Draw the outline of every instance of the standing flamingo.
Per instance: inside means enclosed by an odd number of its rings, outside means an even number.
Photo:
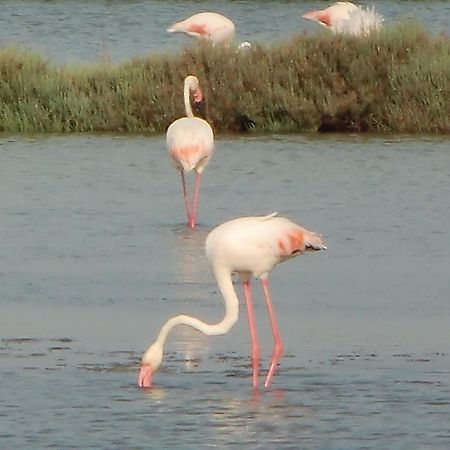
[[[362,7],[350,2],[337,2],[325,9],[311,11],[304,14],[303,18],[316,22],[325,27],[337,33],[341,33],[353,35],[366,35],[372,31],[379,29],[384,19],[381,15],[376,12],[374,7],[363,9]]]
[[[203,12],[194,15],[182,21],[175,23],[166,30],[171,33],[178,32],[182,32],[195,37],[207,40],[215,44],[228,43],[233,39],[235,31],[235,25],[230,19],[220,14],[209,12]]]
[[[184,83],[184,100],[186,115],[187,116],[176,120],[168,127],[166,135],[166,143],[168,152],[175,167],[180,173],[185,206],[187,214],[189,226],[194,229],[196,222],[196,213],[200,186],[201,174],[211,158],[214,148],[214,137],[212,129],[208,122],[193,115],[190,97],[192,92],[194,101],[197,103],[203,102],[203,95],[200,88],[198,79],[194,76],[190,75],[185,78]],[[190,207],[187,192],[184,172],[192,171],[196,171],[194,194],[192,205]]]
[[[153,375],[160,365],[163,357],[163,348],[169,333],[174,327],[181,324],[190,326],[207,335],[221,335],[227,333],[238,319],[239,303],[232,281],[232,273],[239,273],[242,282],[247,307],[251,341],[251,352],[253,389],[257,389],[259,373],[260,351],[257,336],[254,311],[249,279],[253,275],[261,280],[273,336],[274,346],[271,362],[265,381],[265,387],[269,387],[283,351],[283,347],[269,289],[268,274],[275,265],[308,250],[321,250],[326,248],[321,236],[297,225],[286,218],[277,217],[276,213],[263,217],[246,217],[232,220],[224,223],[212,230],[207,237],[205,246],[206,254],[225,302],[225,317],[217,324],[208,324],[192,316],[180,315],[170,318],[162,327],[156,340],[143,355],[138,381],[139,387],[151,387]]]

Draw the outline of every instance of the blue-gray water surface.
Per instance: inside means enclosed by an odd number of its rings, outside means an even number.
[[[450,277],[449,138],[333,136],[277,136],[238,138],[218,137],[216,153],[204,173],[199,212],[199,228],[193,231],[186,227],[179,178],[168,160],[163,137],[75,136],[0,137],[0,448],[9,449],[150,449],[270,449],[360,449],[364,448],[443,449],[450,447]],[[152,389],[140,389],[135,385],[140,357],[167,318],[182,311],[215,322],[223,316],[223,303],[203,253],[204,239],[213,226],[234,217],[276,211],[324,235],[328,251],[300,256],[275,268],[270,279],[286,352],[271,389],[252,393],[249,360],[249,339],[244,307],[237,325],[225,336],[208,338],[188,328],[176,329],[168,342],[165,360]],[[265,372],[270,357],[272,341],[259,285],[254,281],[256,312]]]
[[[303,14],[309,10],[325,8],[334,1],[294,0],[249,0],[231,1],[203,0],[199,1],[183,0],[114,0],[73,0],[51,1],[21,0],[2,0],[0,12],[0,45],[22,45],[33,49],[59,63],[65,63],[112,60],[116,61],[163,51],[174,51],[192,43],[192,39],[183,35],[169,35],[165,30],[175,22],[201,11],[212,11],[224,14],[232,19],[237,26],[236,37],[237,42],[245,40],[267,44],[280,41],[299,33],[321,31],[319,26],[302,18]],[[385,18],[385,24],[389,26],[403,20],[412,20],[419,23],[431,32],[449,34],[450,1],[444,0],[415,1],[411,0],[379,0],[357,2],[364,6],[375,4],[376,8]]]

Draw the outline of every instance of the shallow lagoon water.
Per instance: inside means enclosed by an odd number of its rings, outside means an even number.
[[[0,45],[17,44],[31,48],[59,63],[75,63],[100,60],[122,60],[163,51],[173,51],[192,44],[193,40],[184,35],[169,35],[165,30],[175,22],[201,11],[212,11],[221,13],[231,18],[237,24],[236,40],[266,43],[277,42],[299,33],[320,31],[320,27],[301,17],[306,11],[328,7],[333,1],[301,0],[257,0],[224,1],[204,0],[200,1],[182,0],[134,0],[128,1],[92,0],[64,1],[3,0],[0,18]],[[435,33],[450,33],[449,23],[450,5],[447,0],[413,1],[378,0],[357,2],[365,7],[376,3],[377,10],[384,16],[386,25],[394,24],[401,20],[412,20],[423,25],[425,29]]]
[[[163,137],[71,136],[55,137],[3,137],[0,142],[1,241],[0,266],[0,424],[0,448],[119,448],[123,449],[200,448],[323,448],[332,449],[389,448],[447,448],[450,443],[450,346],[447,326],[450,320],[449,181],[449,138],[333,136],[277,136],[218,139],[216,153],[205,173],[200,202],[198,231],[186,228],[179,181],[166,156]],[[249,339],[244,307],[239,322],[227,336],[207,338],[187,328],[176,329],[169,342],[166,359],[152,389],[138,389],[135,382],[141,353],[150,344],[163,322],[170,316],[184,311],[214,322],[224,314],[221,299],[203,253],[204,239],[211,228],[227,219],[247,214],[267,214],[275,211],[325,235],[329,251],[301,256],[274,269],[270,280],[286,351],[272,388],[252,394],[249,363]],[[254,282],[256,307],[264,368],[271,354],[271,336],[258,282]]]

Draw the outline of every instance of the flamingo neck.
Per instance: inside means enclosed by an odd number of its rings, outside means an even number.
[[[190,100],[190,87],[189,83],[185,82],[184,87],[184,96],[185,112],[187,117],[194,117]]]
[[[171,330],[178,325],[187,325],[199,331],[208,336],[219,335],[226,334],[237,321],[239,313],[239,301],[233,286],[230,271],[220,269],[214,269],[215,277],[225,302],[225,315],[221,321],[215,324],[209,324],[195,317],[183,314],[172,317],[162,327],[156,340],[156,342],[163,348]]]

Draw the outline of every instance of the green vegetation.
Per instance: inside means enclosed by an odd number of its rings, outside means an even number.
[[[81,67],[59,67],[26,49],[0,48],[0,132],[67,132],[84,131],[163,132],[173,120],[183,115],[182,85],[185,75],[197,75],[208,102],[207,117],[216,131],[251,129],[258,132],[355,131],[418,133],[450,133],[450,42],[449,37],[430,35],[414,24],[401,24],[366,38],[335,36],[328,33],[298,36],[289,41],[270,46],[253,45],[251,49],[238,51],[234,48],[215,48],[205,45],[194,45],[175,55],[155,55],[116,64],[104,62]]]

